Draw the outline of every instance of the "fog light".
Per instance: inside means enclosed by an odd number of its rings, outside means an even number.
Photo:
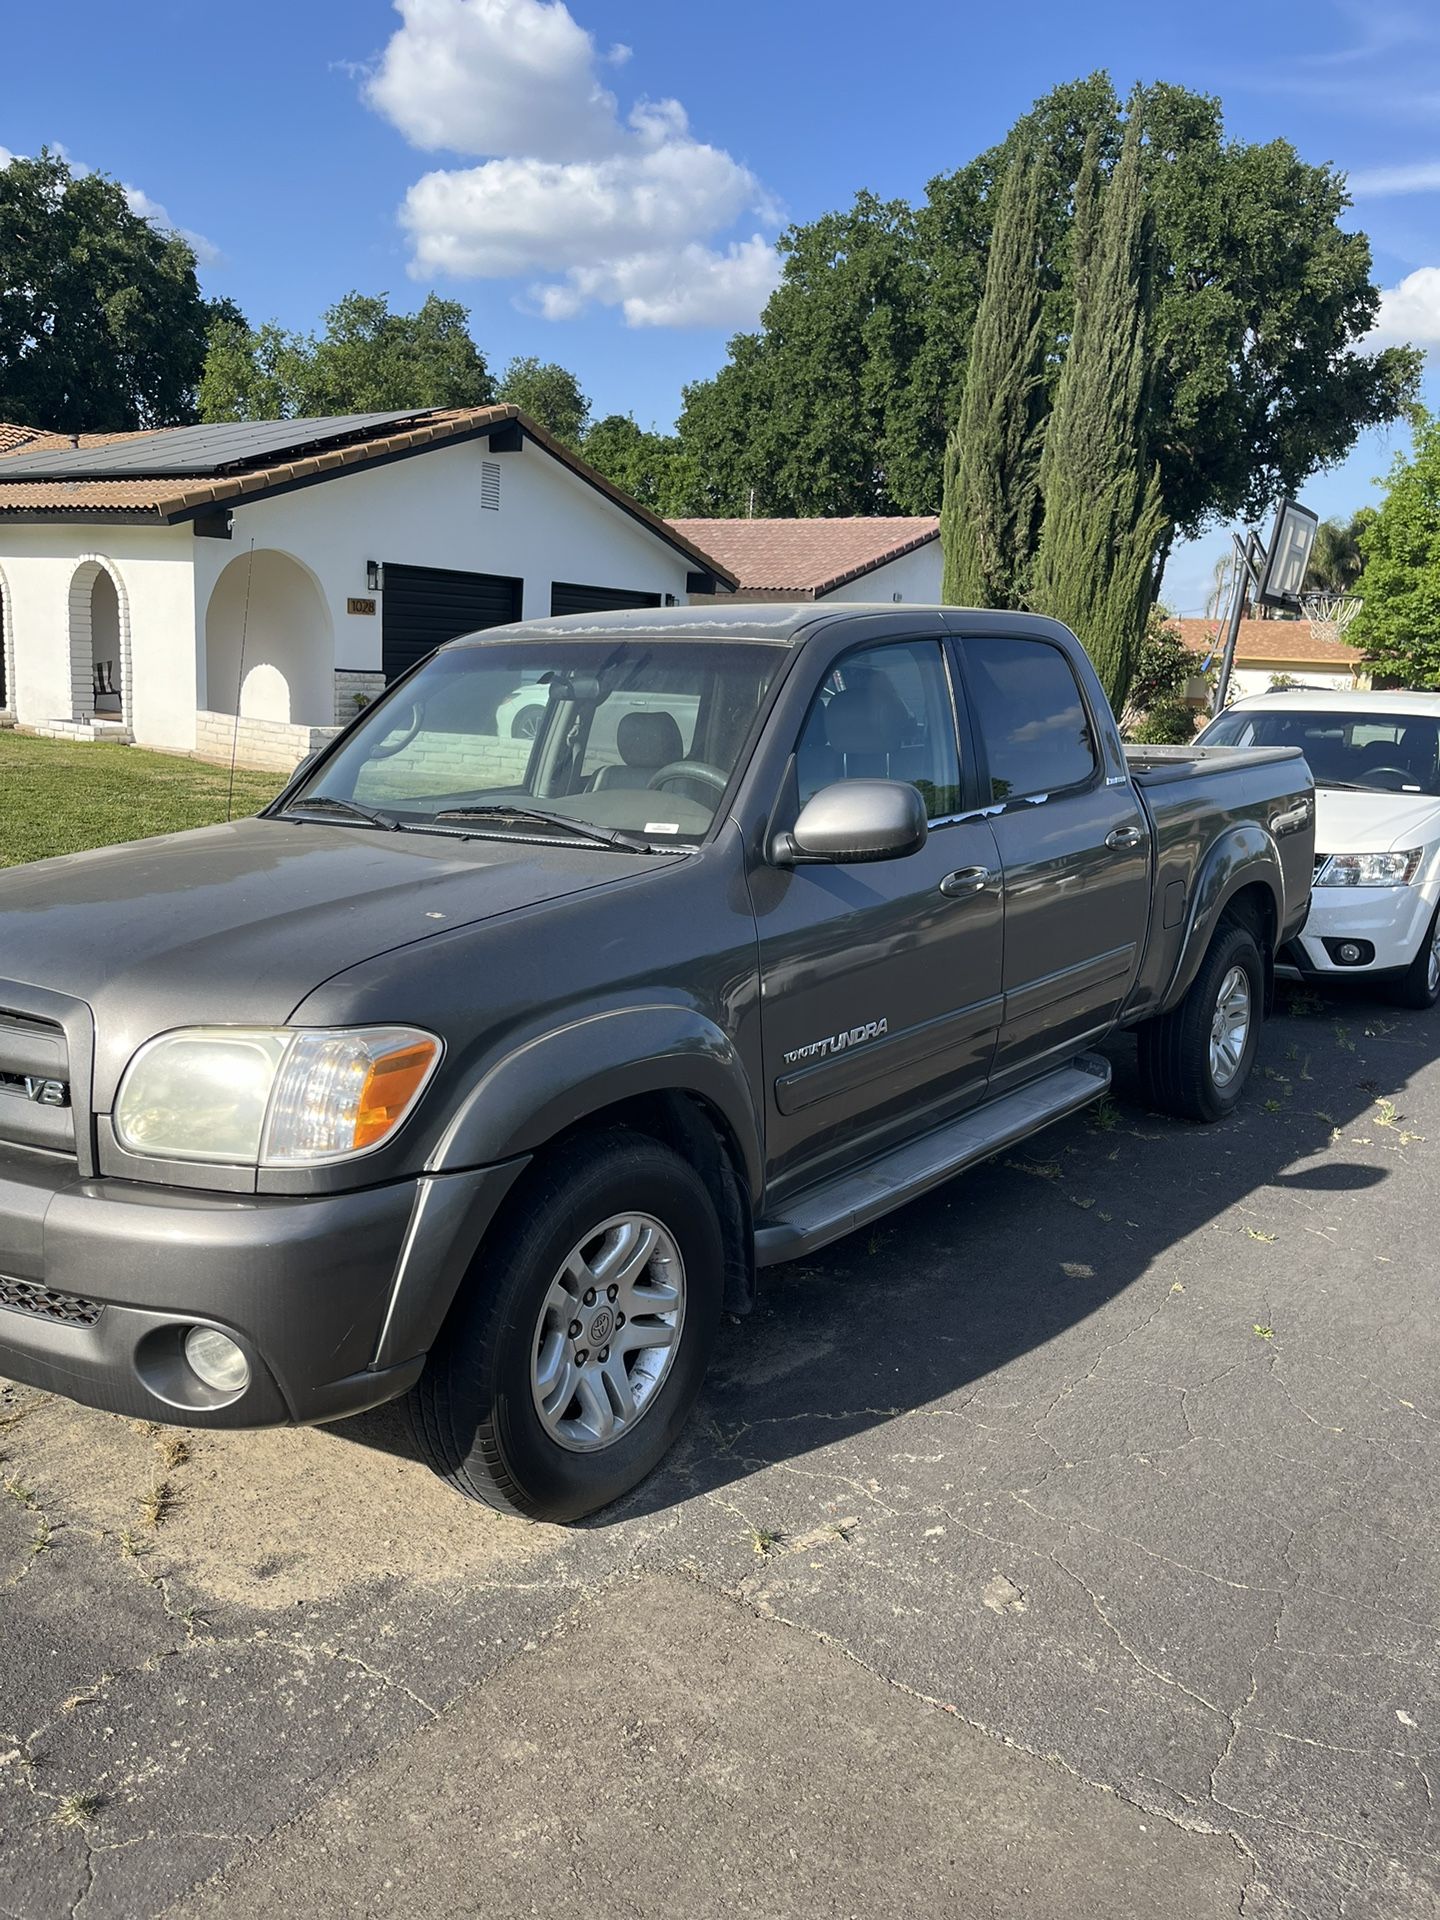
[[[1339,944],[1337,958],[1344,964],[1358,964],[1362,958],[1362,950],[1358,943],[1347,941]]]
[[[187,1362],[200,1380],[214,1391],[227,1394],[238,1393],[250,1383],[250,1368],[244,1353],[234,1341],[217,1329],[194,1325],[185,1336],[184,1349]]]

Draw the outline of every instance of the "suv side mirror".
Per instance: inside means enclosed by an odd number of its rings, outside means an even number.
[[[812,863],[850,864],[895,859],[915,853],[926,843],[928,824],[925,804],[916,788],[908,783],[882,779],[857,779],[834,783],[814,794],[802,809],[792,831],[776,835],[771,857],[779,866]]]

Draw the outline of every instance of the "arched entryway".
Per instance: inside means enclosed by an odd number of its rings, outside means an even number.
[[[105,719],[128,725],[131,705],[131,654],[128,600],[122,579],[111,561],[100,555],[84,555],[80,559],[69,585],[68,623],[73,717],[80,720]]]
[[[334,652],[331,622],[325,600],[309,570],[290,556],[272,549],[236,555],[225,567],[212,590],[205,616],[206,710],[251,719],[316,726],[332,724],[334,711]]]

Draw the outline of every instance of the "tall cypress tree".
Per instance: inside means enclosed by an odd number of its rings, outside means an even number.
[[[949,604],[1000,608],[1020,606],[1037,530],[1040,457],[1044,423],[1045,329],[1040,272],[1042,184],[1040,164],[1032,154],[1012,161],[1001,182],[984,289],[972,337],[959,415],[945,448],[940,536],[944,561],[942,597]]]
[[[1120,158],[1104,194],[1099,191],[1097,153],[1088,150],[1077,197],[1072,270],[1077,298],[1072,332],[1046,434],[1040,473],[1043,521],[1030,594],[1030,606],[1069,624],[1086,646],[1115,712],[1122,712],[1153,596],[1156,555],[1167,530],[1157,465],[1149,449],[1146,428],[1152,381],[1153,240],[1143,173],[1139,103],[1133,105]]]

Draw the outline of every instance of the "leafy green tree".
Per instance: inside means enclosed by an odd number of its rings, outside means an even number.
[[[208,311],[197,282],[195,254],[181,235],[161,230],[131,211],[121,185],[97,173],[78,175],[59,157],[46,149],[34,158],[15,158],[0,171],[0,417],[20,424],[63,431],[116,431],[184,423],[195,419],[196,389],[204,361]]]
[[[607,478],[654,511],[665,516],[685,515],[690,511],[693,482],[691,472],[677,437],[642,430],[631,416],[611,414],[590,425],[580,448],[583,457]]]
[[[1359,540],[1364,566],[1355,587],[1364,602],[1345,638],[1396,683],[1419,689],[1440,688],[1440,421],[1422,414],[1417,419],[1412,452],[1396,459],[1383,504],[1361,531]]]
[[[923,328],[924,280],[911,208],[861,193],[852,208],[786,232],[779,244],[786,257],[783,282],[767,305],[761,334],[739,335],[730,344],[730,361],[714,379],[685,388],[679,434],[701,480],[704,513],[715,516],[757,514],[870,514],[897,511],[905,487],[893,469],[892,439]]]
[[[1074,322],[1046,436],[1040,474],[1044,516],[1030,596],[1031,607],[1064,621],[1085,644],[1115,713],[1123,711],[1154,592],[1157,552],[1166,529],[1160,477],[1149,447],[1149,401],[1152,379],[1149,340],[1153,302],[1153,232],[1142,169],[1141,120],[1133,112],[1121,155],[1096,214],[1091,212],[1097,194],[1098,150],[1093,142],[1082,173]]]
[[[757,513],[935,512],[942,498],[945,440],[958,415],[1003,175],[1025,151],[1041,154],[1047,186],[1040,209],[1040,276],[1052,397],[1072,323],[1074,198],[1088,141],[1105,176],[1118,161],[1125,120],[1108,76],[1099,73],[1052,90],[994,148],[931,184],[919,208],[862,194],[848,212],[828,214],[783,236],[784,274],[756,333],[737,335],[721,373],[686,390],[680,437],[695,457],[711,513]],[[1348,202],[1342,175],[1304,162],[1283,140],[1260,145],[1226,141],[1219,101],[1160,84],[1144,92],[1142,171],[1157,238],[1149,438],[1160,468],[1165,512],[1177,535],[1190,536],[1219,521],[1260,518],[1275,499],[1345,453],[1363,428],[1398,417],[1415,392],[1420,362],[1410,348],[1362,349],[1379,307],[1366,236],[1342,228]]]
[[[1200,662],[1187,647],[1170,611],[1158,605],[1151,608],[1124,712],[1123,727],[1126,738],[1145,745],[1182,744],[1193,738],[1198,715],[1185,696],[1190,682],[1200,676]]]
[[[200,395],[201,415],[206,420],[281,418],[490,404],[496,390],[484,358],[468,332],[468,315],[462,304],[430,294],[415,314],[392,313],[386,296],[350,292],[326,312],[324,332],[318,336],[287,332],[273,323],[249,330],[234,312],[220,315],[212,327]]]
[[[1037,161],[1031,158],[1008,168],[1001,185],[984,290],[975,323],[959,415],[946,449],[940,534],[944,559],[942,598],[949,604],[1001,608],[1018,606],[1033,553],[1038,524],[1040,454],[1045,416],[1046,343],[1039,264],[1041,186]]]
[[[510,360],[501,377],[497,398],[515,405],[566,444],[578,449],[590,419],[590,403],[574,374],[556,363],[542,362],[535,356],[519,356]]]

